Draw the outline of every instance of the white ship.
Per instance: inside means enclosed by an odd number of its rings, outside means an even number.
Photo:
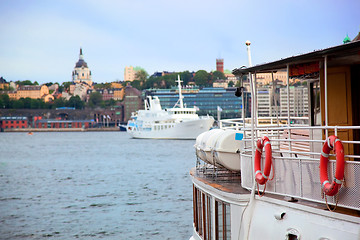
[[[249,67],[236,69],[232,72],[238,76],[249,74],[251,94],[251,118],[247,119],[221,120],[220,130],[211,130],[200,135],[196,141],[197,165],[190,172],[193,184],[193,234],[190,240],[227,239],[256,240],[260,239],[323,240],[343,240],[360,239],[360,93],[360,40],[345,44],[296,56],[265,64],[252,66],[249,56]],[[290,96],[287,94],[287,116],[277,116],[266,119],[257,117],[256,91],[257,73],[272,73],[283,69],[287,69],[287,93],[289,93],[289,78],[294,77],[306,80],[309,93],[309,117],[291,117]]]
[[[214,118],[210,116],[198,116],[196,107],[190,108],[184,107],[183,98],[181,91],[181,83],[179,75],[178,77],[179,99],[173,108],[163,110],[160,103],[160,101],[157,96],[152,97],[148,96],[145,102],[145,110],[139,110],[133,114],[132,118],[128,121],[127,128],[127,132],[134,138],[168,139],[195,139],[200,134],[208,130],[213,126]]]

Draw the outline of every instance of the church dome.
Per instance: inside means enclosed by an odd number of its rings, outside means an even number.
[[[83,59],[79,59],[79,61],[77,62],[75,67],[77,68],[82,67],[88,68],[87,64]]]
[[[83,68],[88,68],[88,66],[86,62],[85,62],[83,57],[82,48],[80,48],[80,53],[78,62],[77,62],[75,67],[78,68],[85,67]]]

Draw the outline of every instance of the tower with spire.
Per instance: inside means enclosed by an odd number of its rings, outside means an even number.
[[[89,69],[87,64],[84,60],[82,49],[81,47],[80,49],[79,60],[78,60],[72,73],[72,81],[75,83],[80,83],[84,82],[88,84],[90,87],[92,84],[92,78],[90,69]]]

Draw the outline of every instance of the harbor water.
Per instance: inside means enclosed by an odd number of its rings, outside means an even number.
[[[24,133],[0,133],[0,239],[188,239],[192,234],[192,189],[189,171],[195,164],[195,157],[193,147],[195,140],[150,140],[132,139],[124,132],[41,132],[31,135]]]

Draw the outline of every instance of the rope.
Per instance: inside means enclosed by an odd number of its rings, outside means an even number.
[[[326,205],[328,209],[330,212],[334,212],[336,210],[338,203],[338,193],[335,195],[336,201],[334,208],[331,208],[328,203],[327,201],[327,197],[326,194],[323,193],[325,199]]]
[[[260,190],[259,185],[257,182],[258,192],[258,196],[261,197],[265,194],[266,186],[266,182],[262,193],[263,194],[260,194]]]

